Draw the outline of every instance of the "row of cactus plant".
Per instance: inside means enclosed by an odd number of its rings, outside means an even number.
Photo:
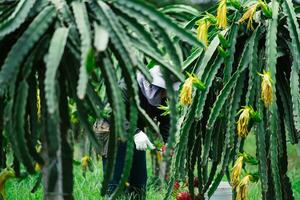
[[[176,156],[173,162],[173,175],[170,181],[168,192],[165,199],[169,199],[174,181],[182,179],[186,176],[193,182],[195,169],[199,180],[199,193],[195,196],[193,186],[189,191],[192,199],[197,198],[204,199],[206,193],[210,198],[216,190],[224,175],[226,175],[234,190],[234,198],[239,199],[246,199],[249,183],[261,181],[262,193],[261,199],[294,199],[289,178],[286,173],[288,164],[286,147],[287,143],[296,144],[299,138],[299,96],[300,92],[298,55],[300,51],[299,44],[300,38],[299,19],[296,13],[295,4],[290,0],[283,1],[275,0],[270,1],[256,0],[250,1],[228,0],[220,0],[217,6],[191,19],[188,24],[194,24],[189,27],[206,46],[204,50],[193,48],[184,63],[188,62],[184,69],[188,75],[181,90],[179,103],[181,107],[180,114],[184,116],[184,123],[180,126],[177,143],[174,143]],[[258,167],[256,172],[248,172],[240,179],[245,162],[249,162],[249,158],[244,150],[244,144],[249,134],[254,134],[256,139],[256,156],[257,162],[250,161]]]

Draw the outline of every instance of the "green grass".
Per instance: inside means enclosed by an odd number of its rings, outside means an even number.
[[[74,186],[74,198],[84,200],[101,199],[100,196],[99,190],[102,177],[101,166],[95,166],[95,171],[86,173],[86,177],[84,178],[81,172],[81,166],[74,166],[74,177],[75,181]],[[41,187],[34,193],[30,193],[30,192],[36,181],[37,175],[29,176],[23,180],[11,179],[7,182],[6,187],[6,194],[9,199],[15,200],[43,199],[43,192]]]
[[[103,177],[102,170],[101,161],[93,161],[94,168],[94,172],[87,172],[86,177],[83,177],[80,165],[73,165],[74,175],[74,195],[75,199],[82,200],[93,200],[106,199],[100,196],[100,190],[102,178]],[[43,199],[43,192],[41,187],[34,193],[30,193],[30,192],[36,181],[37,175],[29,176],[23,180],[13,179],[8,180],[6,184],[6,190],[7,200],[24,200]],[[300,145],[288,145],[289,164],[288,169],[288,176],[290,177],[295,197],[295,199],[300,199],[300,161],[299,157],[300,153]],[[163,199],[165,192],[164,188],[156,188],[149,185],[147,192],[147,200],[159,200]],[[255,200],[261,200],[260,186],[260,182],[256,184],[251,184],[248,199]],[[255,155],[256,150],[255,145],[254,136],[250,134],[246,142],[245,146],[245,150],[253,155]],[[152,172],[150,159],[147,159],[148,174],[150,180]],[[75,155],[79,155],[77,148]],[[77,156],[76,160],[80,160],[80,156]],[[120,199],[127,199],[125,197]],[[256,168],[251,168],[254,170]]]
[[[94,168],[93,172],[87,171],[85,178],[82,173],[81,166],[79,165],[73,165],[74,181],[74,198],[78,200],[96,200],[107,199],[100,196],[100,192],[102,177],[103,179],[102,166],[101,161],[93,161]],[[6,192],[7,200],[32,200],[43,199],[43,193],[41,185],[38,190],[34,193],[30,192],[36,182],[38,175],[33,175],[29,176],[22,180],[19,180],[14,178],[7,181],[5,186]],[[147,192],[147,199],[152,200],[158,200],[163,199],[164,191],[160,188],[156,188],[149,186]],[[148,170],[149,176],[151,173],[151,165],[149,159]],[[124,197],[120,199],[128,199]]]

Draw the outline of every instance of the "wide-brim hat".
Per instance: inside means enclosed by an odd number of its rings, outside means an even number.
[[[159,65],[156,65],[149,70],[149,71],[153,79],[152,80],[151,84],[159,87],[164,89],[168,89],[166,87],[166,83],[165,81]],[[180,82],[178,81],[173,83],[173,88],[175,91],[179,90]]]

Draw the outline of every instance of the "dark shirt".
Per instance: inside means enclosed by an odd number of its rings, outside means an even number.
[[[140,105],[142,107],[152,120],[156,119],[159,124],[159,130],[164,142],[167,142],[169,134],[170,120],[169,116],[161,116],[164,111],[155,106],[151,105],[141,91],[140,87],[139,89],[139,93]],[[144,115],[140,114],[139,113],[137,126],[138,130],[140,130],[144,131],[144,128],[148,126],[148,122],[147,121],[143,116]],[[123,93],[123,97],[126,103],[126,107],[127,115],[129,112],[129,107],[127,91],[125,83],[121,80],[120,86]],[[167,99],[162,99],[162,101],[165,105],[166,100]]]
[[[166,142],[167,142],[169,134],[170,119],[168,115],[166,116],[162,116],[163,110],[159,109],[155,106],[152,106],[148,101],[141,91],[139,91],[140,105],[145,111],[149,116],[149,117],[153,119],[156,118],[159,123],[159,127],[160,133],[165,143]],[[143,118],[141,114],[140,113],[138,120],[138,128],[142,130],[147,126],[147,122],[146,119]],[[161,101],[165,103],[167,101]]]

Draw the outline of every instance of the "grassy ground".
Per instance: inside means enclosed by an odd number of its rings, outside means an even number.
[[[93,162],[94,166],[94,172],[87,172],[86,177],[83,177],[81,167],[77,165],[74,165],[74,173],[75,177],[74,190],[74,195],[75,199],[82,200],[94,200],[105,199],[102,197],[100,197],[99,189],[100,189],[102,177],[102,168],[100,160],[99,162]],[[23,180],[11,179],[7,182],[6,187],[7,200],[29,200],[42,199],[43,194],[41,186],[35,193],[29,193],[34,185],[37,178],[37,175],[34,176],[30,176]],[[297,154],[297,148],[300,154],[300,146],[294,146],[288,145],[289,163],[289,169],[288,174],[291,179],[294,193],[296,200],[300,198],[300,163],[299,154]],[[147,199],[152,200],[162,200],[165,192],[162,188],[158,189],[152,187],[148,187],[147,195]],[[251,185],[248,200],[257,200],[261,199],[260,194],[260,183]],[[245,147],[246,151],[255,156],[255,146],[254,137],[250,135],[246,143]],[[148,173],[151,177],[151,164],[152,163],[148,162]],[[77,160],[80,158],[78,156]]]
[[[74,182],[74,195],[75,199],[80,200],[95,200],[106,199],[100,196],[100,189],[102,177],[101,162],[97,162],[93,164],[95,164],[95,168],[93,172],[87,172],[85,177],[83,177],[80,165],[79,167],[74,165],[75,184]],[[43,199],[43,192],[41,187],[34,193],[30,193],[30,192],[36,181],[37,175],[31,176],[23,180],[19,181],[16,179],[10,179],[6,184],[6,192],[7,200],[30,200]],[[147,192],[148,197],[150,197],[146,199],[156,200],[163,199],[163,192],[159,192],[155,189],[150,187]]]
[[[106,198],[100,196],[101,183],[103,176],[102,168],[102,164],[101,160],[97,161],[95,159],[92,163],[94,168],[93,172],[89,171],[87,172],[85,177],[83,176],[81,166],[75,164],[73,165],[74,181],[74,196],[76,200],[101,200]],[[5,187],[7,200],[38,200],[43,199],[43,192],[41,187],[34,193],[30,192],[34,186],[38,177],[38,173],[37,175],[28,176],[28,177],[22,180],[14,179],[9,179],[6,183]],[[162,199],[165,192],[160,189],[149,186],[147,192],[147,199],[154,200],[158,200]],[[79,152],[79,148],[75,150],[75,159],[80,160]],[[150,176],[152,174],[150,160],[149,161],[148,167],[147,171]],[[125,197],[118,200],[123,200],[128,199]]]

